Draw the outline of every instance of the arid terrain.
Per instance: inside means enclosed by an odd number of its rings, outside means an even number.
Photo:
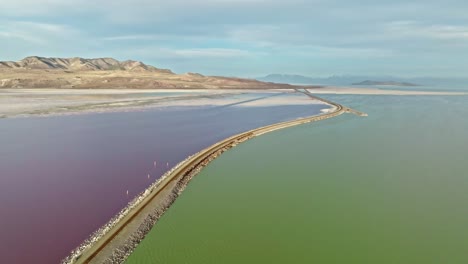
[[[292,93],[296,88],[307,88],[311,93],[318,94],[422,95],[462,95],[467,93],[461,92],[404,91],[371,88],[353,87],[347,87],[297,86],[265,82],[249,79],[225,77],[210,77],[195,73],[175,74],[171,70],[161,69],[136,61],[120,61],[110,58],[87,59],[79,58],[58,58],[29,57],[17,62],[0,62],[0,118],[20,116],[59,114],[83,112],[96,112],[120,110],[125,111],[157,106],[176,105],[187,105],[208,103],[199,99],[218,99],[235,94],[248,93],[266,89]],[[287,102],[283,100],[279,104],[295,103],[295,101]],[[209,100],[210,105],[217,100]]]
[[[156,68],[137,61],[120,61],[110,58],[87,59],[79,58],[47,58],[32,56],[17,62],[0,62],[0,88],[55,88],[104,89],[108,88],[147,89],[172,89],[176,88],[193,89],[268,89],[291,88],[288,84],[276,84],[247,79],[224,77],[212,77],[194,73],[176,74],[169,70]]]
[[[248,89],[238,90],[225,90],[221,89],[213,90],[179,89],[138,89],[65,89],[0,89],[0,118],[56,115],[97,112],[124,111],[136,111],[148,108],[182,106],[199,106],[204,105],[208,106],[238,105],[241,101],[243,106],[301,105],[314,103],[313,101],[299,93],[295,93],[294,90],[252,90]],[[280,95],[290,94],[286,97]]]

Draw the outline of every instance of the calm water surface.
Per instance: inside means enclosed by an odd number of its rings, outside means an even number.
[[[246,130],[281,121],[317,114],[324,105],[301,105],[297,106],[247,107],[226,106],[216,107],[162,108],[139,112],[114,113],[34,118],[0,119],[0,263],[57,263],[92,233],[118,212],[136,195],[142,191],[171,167],[188,156],[226,137]]]
[[[461,263],[468,263],[468,206],[468,97],[374,96],[337,96],[327,98],[369,113],[367,118],[345,115],[332,119],[282,130],[256,138],[223,154],[198,175],[128,260],[127,264],[160,263],[282,263]]]

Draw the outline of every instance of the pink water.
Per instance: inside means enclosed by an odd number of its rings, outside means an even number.
[[[304,106],[262,107],[251,108],[243,107],[218,107],[170,108],[139,112],[94,114],[55,117],[0,119],[0,263],[58,263],[74,248],[117,213],[134,197],[160,176],[173,165],[190,155],[228,136],[263,125],[318,113],[323,106]]]

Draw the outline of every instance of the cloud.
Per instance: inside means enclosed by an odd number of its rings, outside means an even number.
[[[78,7],[86,1],[80,0],[71,1],[53,0],[18,0],[12,1],[6,0],[1,3],[0,15],[1,14],[6,17],[12,17],[33,16],[46,15],[61,11],[73,10]]]
[[[162,47],[151,46],[147,47],[139,48],[132,50],[126,52],[127,56],[144,56],[152,58],[175,59],[210,59],[208,60],[217,59],[227,59],[236,58],[251,57],[259,54],[256,54],[246,50],[237,49],[217,48],[202,48],[180,49],[168,48]]]
[[[375,69],[375,65],[392,59],[394,65],[411,63],[419,71],[425,67],[429,72],[431,64],[436,64],[441,58],[447,61],[458,57],[465,52],[468,41],[468,31],[467,2],[454,0],[375,1],[319,0],[161,0],[76,0],[72,1],[54,0],[2,0],[0,11],[0,51],[3,57],[34,52],[38,55],[97,56],[162,61],[168,65],[159,65],[166,67],[192,65],[219,70],[221,63],[227,72],[235,60],[239,69],[246,65],[279,71],[281,67],[287,69],[297,64],[307,70],[313,62],[330,63],[338,68],[345,63],[351,64],[358,58],[365,58],[369,69]],[[453,68],[459,71],[468,63]]]
[[[61,24],[41,23],[34,22],[28,21],[12,21],[8,22],[0,24],[0,37],[7,39],[17,39],[34,44],[41,45],[47,45],[54,41],[61,40],[69,40],[70,37],[80,34],[79,31],[69,26]]]
[[[443,40],[463,40],[468,41],[468,26],[445,25],[437,24],[425,24],[420,22],[414,21],[395,21],[387,24],[387,31],[394,36],[398,37],[413,38],[429,38]]]
[[[314,57],[329,58],[349,58],[354,59],[358,58],[360,59],[383,58],[387,58],[395,56],[396,52],[391,50],[382,49],[374,48],[345,48],[339,47],[317,46],[304,46],[297,52],[293,52],[297,55],[302,56]]]
[[[126,35],[114,36],[106,37],[102,38],[102,40],[109,41],[130,41],[149,40],[156,40],[165,38],[161,35],[145,34],[140,34],[138,35]]]
[[[0,28],[0,39],[4,39],[2,40],[7,41],[13,42],[15,40],[19,40],[23,42],[33,43],[38,44],[44,44],[44,42],[42,39],[38,38],[35,37],[30,34],[15,30],[4,29]]]
[[[205,48],[203,49],[189,49],[173,50],[172,53],[177,56],[189,58],[227,58],[244,57],[249,56],[252,54],[248,51],[237,49],[212,48]]]

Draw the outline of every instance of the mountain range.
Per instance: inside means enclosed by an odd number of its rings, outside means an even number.
[[[0,68],[15,69],[57,69],[73,71],[88,71],[111,70],[140,71],[148,71],[172,73],[170,70],[164,69],[159,69],[155,67],[147,65],[141,62],[131,60],[121,61],[111,58],[106,58],[86,59],[77,57],[71,58],[49,58],[34,56],[30,56],[16,62],[10,61],[0,61]]]
[[[407,86],[405,87],[412,86],[420,86],[417,84],[407,82],[389,81],[378,81],[366,80],[364,81],[351,84],[354,85],[361,85],[380,86]]]
[[[299,85],[319,85],[342,86],[348,86],[365,82],[363,85],[377,85],[380,83],[389,83],[394,85],[409,86],[407,84],[414,84],[428,86],[450,87],[463,88],[468,88],[468,78],[455,78],[421,77],[416,77],[410,78],[390,76],[381,76],[337,75],[322,78],[316,77],[310,77],[301,75],[281,74],[271,74],[266,76],[257,78],[256,79],[261,81]]]
[[[256,80],[231,77],[205,76],[197,73],[176,74],[169,70],[157,68],[138,61],[129,60],[121,61],[111,58],[86,59],[82,58],[50,58],[35,56],[31,56],[16,62],[10,61],[0,61],[0,88],[76,88],[97,89],[101,88],[112,89],[120,88],[137,89],[233,89],[277,89],[292,88],[293,86],[287,84],[269,83]]]
[[[271,74],[266,76],[257,78],[256,79],[261,81],[265,81],[279,83],[297,84],[332,85],[350,85],[354,83],[369,79],[364,76],[332,76],[323,78],[317,77],[312,77],[300,75],[282,74]]]

